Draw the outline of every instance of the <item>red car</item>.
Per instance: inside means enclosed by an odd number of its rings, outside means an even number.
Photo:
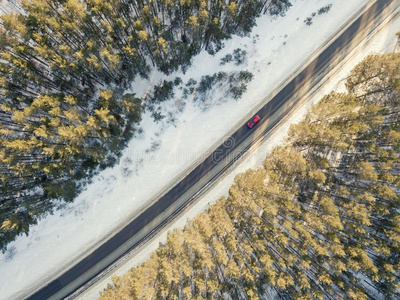
[[[247,125],[250,129],[254,127],[260,120],[261,118],[257,115],[253,117],[252,120],[250,120],[247,124]]]

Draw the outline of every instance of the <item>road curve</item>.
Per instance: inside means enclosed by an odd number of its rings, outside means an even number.
[[[244,152],[251,144],[270,131],[281,118],[305,95],[311,90],[315,83],[321,80],[324,71],[333,67],[341,58],[352,50],[372,32],[382,21],[383,16],[389,12],[394,11],[400,4],[400,0],[377,0],[317,57],[256,113],[262,118],[255,128],[251,130],[244,124],[224,143],[222,144],[184,178],[163,196],[144,211],[120,231],[74,266],[27,298],[31,300],[56,299],[63,299],[91,280],[134,248],[170,218],[161,218],[161,214],[175,215],[180,211],[190,202],[190,198],[178,207],[174,207],[180,198],[194,186],[197,191],[202,189],[219,174],[206,179],[206,175],[213,172],[223,160],[228,165]],[[133,239],[140,232],[144,237],[137,241]],[[244,141],[249,145],[243,148]],[[129,241],[133,241],[130,246]]]

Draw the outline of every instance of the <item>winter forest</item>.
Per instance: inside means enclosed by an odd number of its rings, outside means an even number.
[[[221,42],[233,34],[246,35],[254,25],[256,17],[264,13],[276,15],[284,12],[290,5],[289,0],[223,0],[156,0],[133,1],[117,0],[106,1],[90,0],[81,1],[75,0],[35,0],[22,2],[23,14],[2,14],[0,24],[0,179],[0,248],[5,251],[7,244],[20,234],[29,232],[29,227],[55,208],[55,202],[72,201],[90,177],[97,171],[117,163],[121,151],[134,133],[144,111],[151,108],[151,104],[125,91],[136,76],[146,78],[153,67],[167,74],[180,68],[184,71],[190,64],[192,57],[204,48],[211,54],[221,49]],[[162,96],[154,101],[163,101]]]
[[[346,82],[347,93],[332,93],[325,96],[306,116],[305,120],[291,127],[286,144],[275,148],[265,160],[263,167],[238,175],[230,189],[228,197],[220,199],[207,210],[188,223],[184,229],[176,229],[168,234],[167,240],[148,260],[121,277],[116,276],[101,296],[101,300],[122,299],[384,299],[398,299],[399,292],[400,242],[399,187],[400,113],[400,54],[392,53],[385,55],[370,55],[353,69]]]
[[[227,194],[193,219],[182,229],[175,229],[148,259],[122,276],[115,276],[100,296],[101,300],[125,299],[399,299],[400,290],[400,53],[368,56],[352,70],[346,80],[346,93],[329,93],[312,107],[302,122],[291,126],[286,142],[267,155],[262,167],[239,174]],[[139,123],[148,111],[155,120],[163,117],[156,105],[173,97],[173,89],[183,82],[179,77],[152,87],[151,97],[140,97],[132,84],[137,78],[150,81],[152,71],[156,70],[166,76],[178,71],[187,72],[195,56],[205,49],[211,56],[223,49],[225,41],[234,35],[249,36],[260,15],[284,16],[292,5],[290,0],[21,0],[21,13],[0,15],[0,250],[5,253],[10,242],[20,235],[29,233],[31,226],[76,198],[99,172],[117,164],[128,143],[140,129]],[[199,83],[190,79],[182,93],[186,96],[194,93],[199,98],[213,91],[211,86],[223,81],[229,82],[231,99],[239,99],[254,76],[249,70],[241,69],[235,73],[220,72],[200,77]],[[237,48],[221,59],[221,66],[233,61],[237,67],[245,60],[246,50]],[[311,16],[326,14],[332,8],[330,3]],[[312,17],[298,22],[311,27]]]

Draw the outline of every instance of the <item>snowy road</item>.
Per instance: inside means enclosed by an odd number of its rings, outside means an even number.
[[[250,130],[244,125],[235,132],[225,143],[221,145],[187,176],[155,203],[146,210],[122,230],[78,264],[35,294],[29,299],[46,299],[51,297],[57,299],[64,297],[92,278],[134,246],[172,215],[174,215],[192,199],[195,194],[215,178],[253,143],[266,133],[270,131],[279,120],[284,117],[321,78],[323,73],[330,69],[344,56],[348,53],[374,29],[382,20],[386,16],[399,5],[391,1],[380,0],[375,3],[312,62],[290,82],[257,113],[263,118],[254,130]]]

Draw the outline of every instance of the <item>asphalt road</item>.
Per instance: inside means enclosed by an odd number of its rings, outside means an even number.
[[[130,250],[137,246],[138,242],[132,245],[127,245],[127,241],[149,226],[153,226],[161,214],[168,212],[171,215],[182,209],[183,204],[174,209],[174,203],[192,187],[196,185],[196,189],[200,189],[209,183],[215,176],[208,180],[203,179],[223,160],[234,161],[239,154],[234,151],[245,141],[250,144],[258,139],[272,129],[277,122],[285,115],[290,107],[296,104],[314,85],[326,71],[331,68],[344,56],[357,46],[360,41],[364,40],[376,26],[380,24],[382,16],[387,14],[387,10],[393,10],[400,5],[400,0],[378,0],[356,20],[314,60],[308,65],[292,80],[256,113],[262,118],[254,129],[250,129],[244,124],[224,143],[220,146],[184,178],[157,201],[149,207],[114,236],[74,266],[29,297],[30,300],[61,299],[69,295],[92,279]],[[119,253],[117,257],[111,254]],[[150,228],[145,235],[151,232]],[[280,112],[278,118],[276,112]]]

